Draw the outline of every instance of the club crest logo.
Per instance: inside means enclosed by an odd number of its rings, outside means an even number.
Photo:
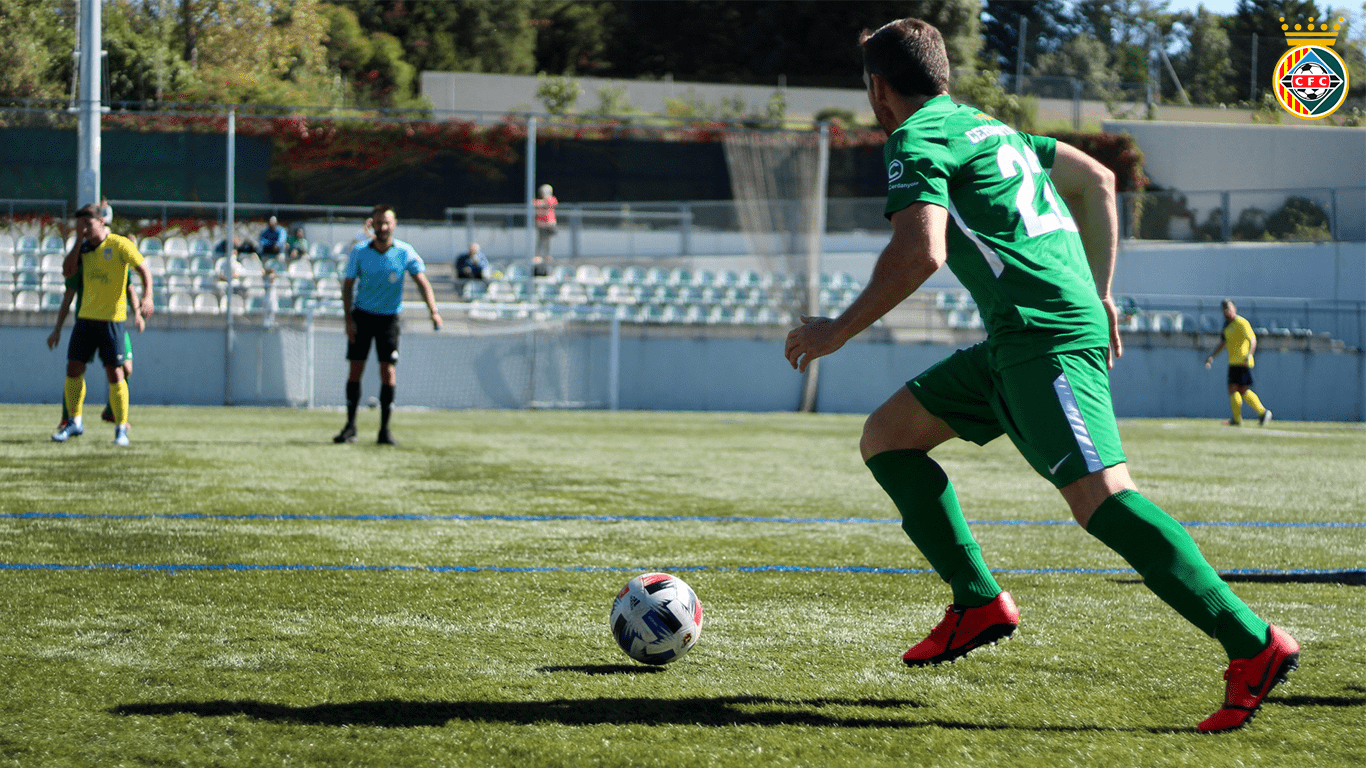
[[[1331,32],[1327,23],[1316,26],[1313,22],[1307,25],[1295,24],[1293,31],[1282,16],[1282,27],[1287,41],[1292,47],[1277,63],[1273,80],[1273,87],[1278,102],[1291,114],[1304,119],[1318,119],[1330,115],[1342,105],[1346,98],[1349,86],[1349,75],[1345,62],[1330,46],[1334,44],[1343,19],[1339,17]]]
[[[892,160],[888,167],[888,179],[889,183],[894,182],[901,178],[904,172],[904,168],[902,162],[899,160]]]

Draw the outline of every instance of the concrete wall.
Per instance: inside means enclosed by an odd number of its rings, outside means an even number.
[[[1103,131],[1132,134],[1143,152],[1145,171],[1155,184],[1184,191],[1227,190],[1251,190],[1281,188],[1359,188],[1366,185],[1366,129],[1299,125],[1221,125],[1171,122],[1110,120],[1102,123]]]
[[[398,405],[452,408],[518,408],[534,400],[544,405],[571,403],[602,407],[608,403],[609,336],[603,327],[532,340],[524,330],[475,336],[430,332],[413,322],[403,335]],[[707,337],[681,329],[644,331],[626,328],[620,344],[620,408],[645,410],[786,411],[797,408],[802,380],[782,358],[782,329],[759,329],[736,337]],[[1117,413],[1123,417],[1173,417],[1226,418],[1227,399],[1222,369],[1204,370],[1202,348],[1144,347],[1144,335],[1134,334],[1111,379]],[[1366,420],[1366,355],[1277,351],[1266,347],[1258,352],[1255,389],[1282,420]],[[214,405],[224,402],[224,335],[221,329],[152,329],[134,341],[136,368],[131,384],[132,404]],[[943,345],[856,341],[822,362],[818,407],[823,412],[868,413],[906,381],[954,350]],[[243,405],[301,403],[306,395],[305,337],[299,331],[240,330],[232,373],[234,402]],[[0,372],[0,402],[58,403],[65,355],[45,349],[46,325],[0,328],[0,347],[6,351],[7,365]],[[321,406],[342,406],[345,369],[341,331],[331,327],[315,334],[315,402]],[[87,373],[90,403],[105,396],[98,372]],[[362,388],[366,395],[378,394],[376,366],[370,365]],[[527,367],[526,348],[537,343],[536,365]]]

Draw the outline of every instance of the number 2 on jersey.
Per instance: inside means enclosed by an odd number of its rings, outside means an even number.
[[[1023,152],[1008,144],[1003,144],[997,152],[997,162],[1003,178],[1009,179],[1019,174],[1021,179],[1016,198],[1016,207],[1025,225],[1027,235],[1033,237],[1059,230],[1078,232],[1076,223],[1057,203],[1052,186],[1045,177],[1042,186],[1046,211],[1040,212],[1036,206],[1037,177],[1044,174],[1035,152],[1027,147]]]

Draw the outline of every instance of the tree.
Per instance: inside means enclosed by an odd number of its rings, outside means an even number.
[[[54,99],[64,97],[69,90],[72,57],[70,53],[76,46],[73,18],[75,13],[74,1],[68,0],[54,4],[47,0],[0,0],[0,96],[31,99]]]
[[[1111,69],[1107,62],[1107,45],[1087,34],[1082,34],[1065,43],[1056,51],[1040,55],[1035,65],[1035,74],[1044,77],[1071,77],[1082,81],[1088,88],[1088,97],[1112,98],[1120,86],[1119,75]]]
[[[1253,100],[1270,88],[1276,62],[1287,49],[1281,27],[1281,17],[1292,25],[1321,15],[1312,0],[1239,0],[1235,13],[1229,20],[1229,31],[1231,43],[1231,62],[1234,74],[1234,83],[1240,98]],[[1256,84],[1258,95],[1249,92],[1253,67],[1252,54],[1252,35],[1258,35],[1256,66]]]
[[[989,0],[984,7],[981,27],[984,44],[984,56],[988,65],[1008,73],[1016,72],[1019,55],[1018,49],[1021,20],[1026,22],[1026,64],[1034,60],[1039,54],[1054,51],[1074,35],[1068,7],[1063,0],[1041,0],[1025,3],[1002,0]],[[1026,66],[1025,73],[1032,74],[1031,68]]]
[[[1237,98],[1234,69],[1230,60],[1231,44],[1223,18],[1207,10],[1201,5],[1194,14],[1185,14],[1180,22],[1186,33],[1186,44],[1183,50],[1171,61],[1191,101],[1196,104],[1217,104],[1230,103]]]
[[[610,2],[580,2],[576,0],[539,0],[533,3],[531,24],[536,31],[535,54],[536,66],[539,71],[556,72],[568,75],[593,75],[606,71],[610,66],[608,55],[615,29],[615,7]]]

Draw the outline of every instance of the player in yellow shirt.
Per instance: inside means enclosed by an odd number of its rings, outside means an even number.
[[[76,212],[76,232],[82,243],[67,255],[63,268],[64,276],[71,277],[80,269],[84,286],[83,297],[69,345],[64,397],[69,419],[51,438],[59,443],[83,433],[82,410],[85,393],[84,372],[92,353],[98,351],[106,372],[115,424],[115,445],[127,446],[129,394],[123,371],[125,330],[123,326],[128,310],[128,278],[130,266],[142,281],[141,315],[145,317],[153,313],[152,279],[142,256],[130,239],[109,232],[96,206],[87,204]]]
[[[1259,422],[1263,427],[1272,420],[1272,411],[1265,407],[1252,389],[1253,381],[1251,371],[1255,364],[1254,355],[1257,343],[1256,336],[1250,324],[1245,318],[1238,315],[1233,301],[1226,299],[1221,304],[1226,321],[1222,334],[1222,340],[1205,361],[1205,366],[1208,370],[1221,350],[1227,349],[1229,365],[1227,379],[1232,418],[1226,423],[1231,426],[1242,426],[1242,406],[1245,401],[1259,414]]]

